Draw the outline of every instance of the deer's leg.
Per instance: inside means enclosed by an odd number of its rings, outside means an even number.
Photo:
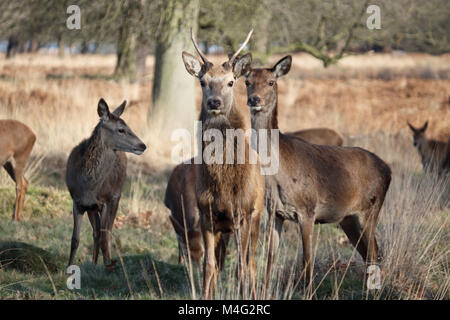
[[[314,224],[314,218],[312,214],[306,214],[300,222],[301,231],[302,235],[303,253],[303,266],[304,268],[303,273],[306,285],[307,284],[312,290],[313,286],[313,269],[312,264],[313,266],[312,255],[312,240]]]
[[[181,242],[180,237],[181,236],[177,235],[177,239],[179,252],[179,258],[178,262],[179,264],[183,264],[184,262],[185,253],[184,253],[182,241]]]
[[[219,241],[218,246],[216,249],[216,258],[218,262],[218,267],[221,272],[224,268],[227,248],[230,237],[230,233],[222,233],[221,232]]]
[[[88,215],[93,231],[93,262],[97,265],[99,249],[100,233],[100,228],[101,224],[100,217],[98,210],[96,209],[97,210],[92,210],[88,211]]]
[[[256,267],[255,258],[256,248],[258,241],[260,226],[261,211],[254,211],[251,216],[250,233],[250,247],[248,257],[249,261],[250,281],[251,290],[252,298],[256,301],[256,281],[255,277],[256,271]]]
[[[102,252],[104,265],[107,267],[111,266],[111,262],[110,247],[109,248],[110,243],[108,240],[109,234],[108,225],[110,210],[109,208],[110,204],[105,203],[101,205],[100,216],[101,220],[100,235],[100,247]]]
[[[266,295],[269,289],[270,281],[272,274],[271,275],[273,265],[276,257],[279,244],[279,240],[281,235],[283,223],[284,222],[281,217],[275,214],[277,213],[273,213],[271,218],[275,220],[273,227],[272,225],[273,223],[270,224],[269,229],[269,244],[268,257],[265,278],[264,283],[264,287],[263,298],[266,298]]]
[[[27,189],[28,185],[28,181],[23,177],[24,168],[25,164],[21,161],[20,157],[18,163],[16,159],[14,159],[14,163],[11,161],[6,162],[4,165],[5,169],[16,184],[16,199],[12,219],[15,220],[20,221],[22,217],[22,214],[25,196]]]
[[[244,220],[242,225],[240,227],[239,232],[239,236],[235,231],[236,245],[238,249],[238,281],[240,282],[242,299],[247,299],[247,292],[246,287],[247,281],[247,273],[248,267],[247,263],[248,259],[248,247],[250,235],[250,228],[249,221]]]
[[[75,254],[79,245],[80,230],[82,219],[84,212],[78,206],[74,201],[73,204],[73,216],[74,222],[72,238],[71,243],[71,248],[68,266],[72,265],[74,260]]]
[[[120,196],[116,196],[118,197],[114,197],[112,201],[110,206],[108,206],[109,209],[107,223],[106,227],[107,229],[107,239],[108,245],[109,255],[110,259],[112,256],[111,252],[112,244],[112,231],[117,213],[120,200]],[[112,259],[111,263],[113,267],[116,263],[116,260]]]
[[[25,179],[24,174],[26,164],[30,156],[32,149],[34,145],[34,140],[30,141],[30,143],[18,154],[14,155],[14,169],[16,185],[16,202],[14,215],[16,220],[21,220],[26,192],[28,187],[28,181]]]
[[[367,245],[367,254],[365,258],[366,264],[370,265],[371,264],[378,264],[378,247],[375,234],[376,229],[376,225],[380,208],[380,207],[375,205],[374,207],[363,216],[363,220],[362,227],[363,231],[362,237],[364,241]]]
[[[12,219],[14,220],[17,218],[16,215],[17,206],[18,194],[18,184],[16,178],[16,176],[13,164],[11,161],[7,161],[3,166],[4,168],[15,183],[16,185],[16,199],[13,211]]]
[[[204,242],[205,252],[203,268],[203,299],[211,299],[215,285],[216,277],[216,273],[215,244],[215,240],[212,223],[209,219],[209,217],[202,213],[201,218],[201,225]]]
[[[362,236],[362,232],[359,220],[357,215],[349,215],[344,218],[340,223],[340,225],[347,236],[349,240],[352,244],[357,250],[365,262],[367,255],[367,244],[365,240]]]

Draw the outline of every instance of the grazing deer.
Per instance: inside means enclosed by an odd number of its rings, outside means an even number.
[[[36,140],[36,137],[32,130],[27,126],[19,121],[6,119],[8,120],[0,120],[0,165],[2,165],[16,184],[16,199],[12,219],[19,221],[21,220],[25,197],[28,185],[28,181],[24,178],[24,170]]]
[[[200,225],[200,216],[195,189],[195,164],[188,164],[182,163],[175,167],[169,179],[166,190],[164,202],[166,206],[172,213],[169,217],[177,236],[179,251],[179,264],[190,260],[195,264],[199,266],[204,254],[203,238]],[[218,262],[219,270],[222,270],[226,254],[226,249],[229,239],[229,234],[222,234],[219,243],[216,257]],[[189,163],[194,163],[192,158]]]
[[[244,140],[245,156],[245,162],[241,164],[237,163],[236,158],[232,164],[203,163],[196,166],[195,179],[195,187],[200,214],[200,223],[204,241],[205,253],[203,271],[203,299],[212,299],[218,271],[218,265],[215,254],[222,233],[234,233],[239,254],[238,261],[238,275],[244,299],[247,272],[250,276],[250,285],[252,297],[256,297],[254,256],[259,233],[259,226],[261,214],[264,207],[264,180],[260,173],[260,164],[250,164],[249,159],[254,150],[249,147],[250,143],[248,135]],[[191,37],[195,48],[201,60],[186,52],[181,53],[187,72],[198,78],[202,88],[202,101],[200,119],[202,123],[202,134],[209,129],[220,130],[225,141],[231,129],[249,129],[248,112],[244,105],[239,105],[235,99],[236,89],[235,81],[249,70],[252,59],[250,54],[245,55],[234,64],[235,59],[248,42],[251,35],[251,31],[242,45],[227,61],[219,65],[213,65],[199,49],[191,29]],[[227,150],[236,154],[237,144],[234,136],[232,150]],[[223,160],[227,152],[225,143],[220,156]],[[210,144],[203,141],[202,150]]]
[[[416,128],[408,122],[407,123],[409,127],[413,133],[413,144],[417,149],[421,158],[424,172],[434,171],[438,171],[445,157],[446,145],[448,145],[444,142],[426,138],[425,132],[428,126],[428,121],[426,121],[424,125],[420,128]]]
[[[304,272],[305,279],[313,288],[312,277],[312,236],[314,223],[339,223],[351,242],[355,246],[362,257],[369,265],[378,262],[378,248],[375,236],[376,222],[391,180],[391,171],[388,165],[373,153],[356,147],[342,147],[314,145],[286,134],[279,133],[279,169],[277,174],[266,176],[266,201],[271,223],[271,230],[274,219],[275,228],[270,231],[269,252],[265,283],[266,293],[268,288],[272,265],[275,257],[284,220],[296,221],[300,226],[302,236]],[[278,129],[277,110],[277,79],[289,72],[292,60],[291,56],[286,56],[271,68],[263,69],[253,69],[245,76],[253,129]],[[269,131],[267,141],[269,146],[271,139],[271,131]]]
[[[140,140],[120,117],[124,110],[126,104],[126,100],[111,113],[107,104],[104,100],[100,99],[97,110],[100,120],[90,137],[82,142],[72,150],[67,162],[66,183],[73,201],[73,213],[74,223],[69,262],[71,266],[79,243],[80,228],[83,215],[86,210],[93,229],[94,247],[93,252],[93,261],[97,264],[99,246],[102,252],[104,265],[112,269],[116,261],[111,261],[111,234],[121,196],[122,188],[126,178],[127,158],[124,152],[129,152],[139,155],[145,151],[146,145]]]
[[[320,145],[325,145],[342,146],[343,142],[343,137],[335,131],[331,129],[325,128],[310,128],[312,129],[307,129],[291,132],[286,133],[287,135],[291,135],[302,139],[310,143]]]

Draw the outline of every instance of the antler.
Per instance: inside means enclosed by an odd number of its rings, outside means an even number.
[[[233,61],[238,55],[245,47],[249,41],[250,38],[253,32],[253,29],[251,29],[246,38],[244,42],[236,52],[231,57],[228,62],[230,64],[232,64]]]
[[[197,43],[193,32],[192,27],[190,29],[191,35],[191,39],[196,50],[199,55],[205,64],[209,64],[210,63],[207,59],[205,55],[203,54],[199,48]]]

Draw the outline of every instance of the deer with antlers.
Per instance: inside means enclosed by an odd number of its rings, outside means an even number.
[[[36,136],[30,128],[21,122],[14,120],[7,119],[5,120],[0,120],[0,164],[7,172],[16,184],[16,199],[12,219],[17,221],[21,220],[25,197],[28,186],[28,181],[25,179],[24,174],[25,168],[36,140]]]
[[[290,220],[299,224],[303,243],[304,280],[313,287],[312,235],[314,223],[339,223],[351,242],[355,246],[362,257],[370,265],[378,262],[378,248],[375,236],[376,223],[391,180],[391,171],[388,165],[374,154],[360,148],[352,147],[321,146],[312,144],[289,135],[279,133],[279,171],[273,175],[266,175],[266,201],[271,223],[275,227],[270,231],[269,254],[266,271],[265,288],[267,293],[272,265],[275,258],[284,220]],[[253,128],[259,130],[278,129],[278,99],[277,80],[289,72],[292,59],[290,55],[282,59],[271,68],[251,69],[246,76],[247,93]],[[267,134],[267,146],[272,142],[272,130]]]
[[[195,187],[200,215],[200,223],[204,241],[205,252],[203,268],[203,299],[212,299],[218,271],[218,265],[215,253],[222,233],[234,233],[239,254],[238,259],[238,278],[244,298],[246,293],[247,273],[250,277],[250,287],[252,298],[256,297],[254,256],[259,233],[259,226],[261,214],[264,207],[264,179],[261,175],[259,163],[253,165],[249,161],[250,153],[255,151],[249,147],[250,143],[248,135],[245,139],[245,162],[241,164],[235,160],[231,164],[225,162],[208,164],[204,162],[196,167],[195,178]],[[228,60],[219,65],[213,65],[200,50],[191,29],[191,39],[200,59],[186,52],[181,54],[188,73],[198,78],[202,89],[202,99],[200,119],[202,123],[202,135],[209,129],[220,131],[225,139],[234,130],[243,129],[244,131],[250,127],[246,107],[237,103],[235,99],[236,81],[249,70],[252,60],[251,54],[247,54],[234,63],[236,58],[248,42],[253,30],[248,35],[245,41],[240,47]],[[229,146],[236,155],[237,142],[234,136],[232,145],[223,145],[220,156],[223,161]],[[200,153],[209,145],[210,141],[203,141]]]

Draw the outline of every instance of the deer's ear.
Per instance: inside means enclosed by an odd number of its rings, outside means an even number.
[[[188,73],[194,76],[199,77],[200,73],[202,69],[202,63],[199,59],[192,55],[184,51],[182,53],[182,58],[186,69]]]
[[[109,107],[108,106],[106,102],[102,97],[99,101],[97,110],[99,117],[103,120],[108,120],[110,115]]]
[[[252,57],[251,53],[247,53],[247,54],[239,58],[236,58],[235,62],[233,62],[233,70],[234,78],[236,79],[250,72],[251,69]]]
[[[283,76],[289,72],[292,64],[292,57],[289,55],[284,57],[276,63],[272,69],[272,71],[277,79],[282,76]]]
[[[428,125],[428,121],[426,121],[422,128],[420,130],[421,132],[425,132],[426,130]]]
[[[417,131],[415,127],[410,124],[408,120],[407,123],[407,124],[411,130],[411,131],[416,132]]]
[[[125,99],[120,106],[119,106],[112,112],[115,116],[120,117],[124,111],[127,101]]]

